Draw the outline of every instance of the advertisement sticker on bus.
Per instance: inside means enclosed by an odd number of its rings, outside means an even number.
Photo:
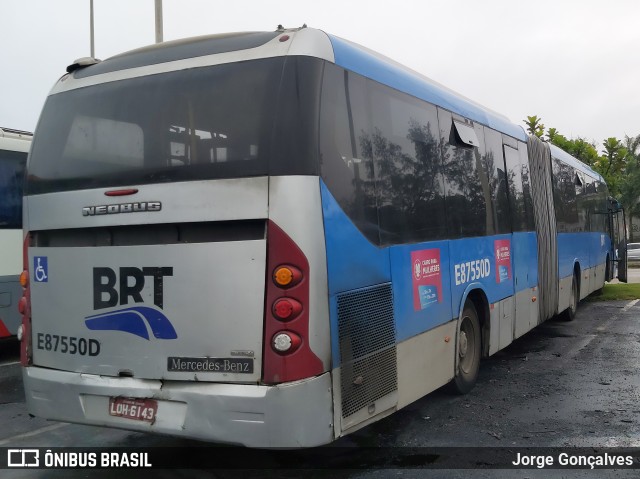
[[[495,258],[496,264],[496,282],[500,283],[511,280],[511,255],[510,240],[495,240],[494,243]]]
[[[442,283],[440,261],[440,249],[436,249],[420,250],[411,252],[411,263],[413,267],[414,310],[418,311],[427,308],[433,304],[441,301],[442,295]]]

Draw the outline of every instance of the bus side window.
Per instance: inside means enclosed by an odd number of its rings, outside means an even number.
[[[580,229],[576,199],[575,177],[576,173],[575,169],[569,165],[562,162],[556,158],[552,158],[554,182],[554,201],[556,208],[556,212],[558,227],[558,232],[574,232]]]
[[[507,188],[508,188],[503,151],[502,135],[496,131],[484,126],[485,148],[485,154],[483,158],[483,164],[486,170],[489,180],[495,232],[499,234],[507,233],[511,232],[510,208],[508,203]]]
[[[558,232],[564,232],[567,230],[565,218],[565,207],[563,203],[562,185],[562,181],[561,177],[562,173],[562,166],[560,162],[554,158],[552,158],[552,178],[553,198]]]
[[[444,213],[444,183],[438,146],[437,112],[436,107],[382,85],[371,83],[369,87],[373,126],[370,141],[374,165],[381,240],[382,244],[406,243],[442,239],[446,237],[446,221]]]
[[[528,227],[527,222],[527,213],[525,202],[525,197],[523,183],[523,169],[520,162],[520,156],[517,149],[505,144],[504,147],[504,153],[507,176],[510,209],[512,221],[512,228],[514,232],[523,231],[527,231]]]
[[[451,128],[453,127],[452,114],[438,107],[439,141],[444,177],[446,198],[445,202],[448,231],[451,239],[486,235],[488,231],[493,233],[493,221],[490,213],[491,203],[490,191],[487,177],[482,167],[481,159],[484,154],[484,137],[481,129],[476,131],[480,145],[472,148],[451,144]]]
[[[370,241],[376,244],[380,243],[372,161],[363,139],[369,134],[368,109],[365,80],[334,65],[327,63],[324,72],[321,103],[320,134],[320,148],[321,176],[330,191],[350,219]]]
[[[533,208],[533,200],[531,190],[530,168],[526,143],[519,143],[519,149],[520,163],[522,175],[523,196],[525,216],[525,231],[535,231],[535,222]]]

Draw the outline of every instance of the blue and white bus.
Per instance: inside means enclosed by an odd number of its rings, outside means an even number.
[[[23,237],[22,228],[22,202],[24,174],[28,151],[31,143],[32,133],[3,127],[0,130],[0,340],[15,336],[22,319],[17,309],[18,302],[22,296],[22,289],[18,278],[23,270],[22,263]]]
[[[28,164],[25,190],[22,352],[23,374],[29,413],[49,419],[159,433],[255,447],[308,447],[327,443],[386,416],[446,384],[463,393],[474,387],[480,362],[558,312],[573,319],[579,300],[601,287],[613,273],[614,252],[608,229],[607,186],[600,175],[560,150],[527,135],[520,126],[367,49],[313,28],[219,35],[153,45],[99,62],[85,60],[72,64],[50,93],[40,118]]]

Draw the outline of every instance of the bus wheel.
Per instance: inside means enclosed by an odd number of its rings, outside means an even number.
[[[458,337],[457,352],[457,367],[456,374],[449,386],[451,391],[457,394],[466,394],[473,388],[476,382],[478,374],[481,354],[481,336],[480,325],[477,313],[473,303],[467,301],[463,311]]]
[[[577,311],[579,299],[578,284],[578,280],[576,274],[574,273],[572,281],[570,302],[570,306],[562,313],[562,318],[566,321],[573,321],[575,317]]]

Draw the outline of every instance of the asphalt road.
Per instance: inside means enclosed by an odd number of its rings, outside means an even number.
[[[2,478],[155,477],[347,477],[370,478],[397,477],[526,477],[530,478],[565,477],[639,477],[638,470],[577,471],[557,470],[417,470],[410,454],[402,454],[409,447],[456,447],[460,446],[500,448],[527,447],[640,447],[640,376],[637,371],[640,360],[640,302],[582,303],[576,320],[569,323],[551,319],[484,362],[476,388],[466,396],[452,396],[440,389],[389,417],[340,440],[332,446],[357,447],[357,465],[352,459],[339,457],[332,463],[337,469],[329,471],[259,470],[249,471],[197,470],[131,471],[41,470],[0,472]],[[49,422],[39,418],[30,418],[26,411],[15,346],[3,344],[0,359],[0,447],[103,446],[203,446],[200,442],[109,429]],[[258,455],[247,449],[242,455],[245,468],[262,467],[254,463]],[[462,467],[490,467],[490,464],[474,464],[472,455],[459,460]],[[328,454],[325,449],[304,451],[302,456],[313,462],[315,456]],[[225,449],[210,447],[211,454],[227,454]]]

